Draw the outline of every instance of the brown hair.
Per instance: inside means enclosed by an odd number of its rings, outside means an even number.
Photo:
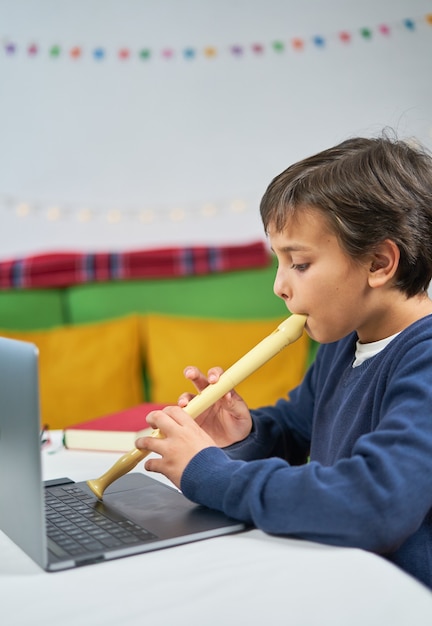
[[[400,259],[395,286],[409,297],[427,290],[432,274],[432,158],[425,150],[413,147],[402,141],[384,137],[378,138],[353,138],[294,164],[272,180],[263,197],[260,206],[261,217],[266,231],[271,223],[279,232],[284,230],[288,219],[292,217],[301,218],[301,210],[311,206],[322,211],[327,218],[343,249],[354,259],[359,259],[366,254],[374,251],[377,245],[386,239],[392,239],[400,249]]]

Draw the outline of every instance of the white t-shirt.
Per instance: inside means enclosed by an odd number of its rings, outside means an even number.
[[[368,359],[374,356],[383,350],[399,333],[398,333],[378,341],[368,343],[364,344],[357,340],[356,346],[355,359],[352,366],[353,368],[358,366]]]

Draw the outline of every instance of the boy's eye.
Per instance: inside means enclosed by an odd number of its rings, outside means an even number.
[[[303,272],[307,270],[310,264],[308,263],[303,263],[301,264],[292,264],[291,269],[293,269],[300,272]]]

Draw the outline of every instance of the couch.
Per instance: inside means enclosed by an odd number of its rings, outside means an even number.
[[[176,403],[179,394],[194,387],[182,377],[185,365],[195,364],[205,371],[214,364],[226,368],[272,331],[288,314],[284,304],[272,291],[275,269],[274,261],[265,250],[265,257],[256,266],[175,276],[138,277],[74,283],[61,281],[48,287],[4,288],[0,290],[0,335],[34,343],[39,348],[41,412],[44,425],[56,429],[128,408],[144,402]],[[313,358],[317,347],[304,333],[301,339],[285,349],[238,386],[238,390],[252,408],[272,403],[299,383]]]

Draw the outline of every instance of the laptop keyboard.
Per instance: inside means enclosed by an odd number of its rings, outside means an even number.
[[[119,548],[142,543],[156,538],[154,534],[129,520],[114,519],[104,507],[103,512],[98,511],[94,496],[90,495],[76,486],[71,485],[66,487],[56,487],[45,491],[45,501],[47,532],[50,549],[59,556],[71,555],[76,556],[96,551],[103,551],[109,548]]]

